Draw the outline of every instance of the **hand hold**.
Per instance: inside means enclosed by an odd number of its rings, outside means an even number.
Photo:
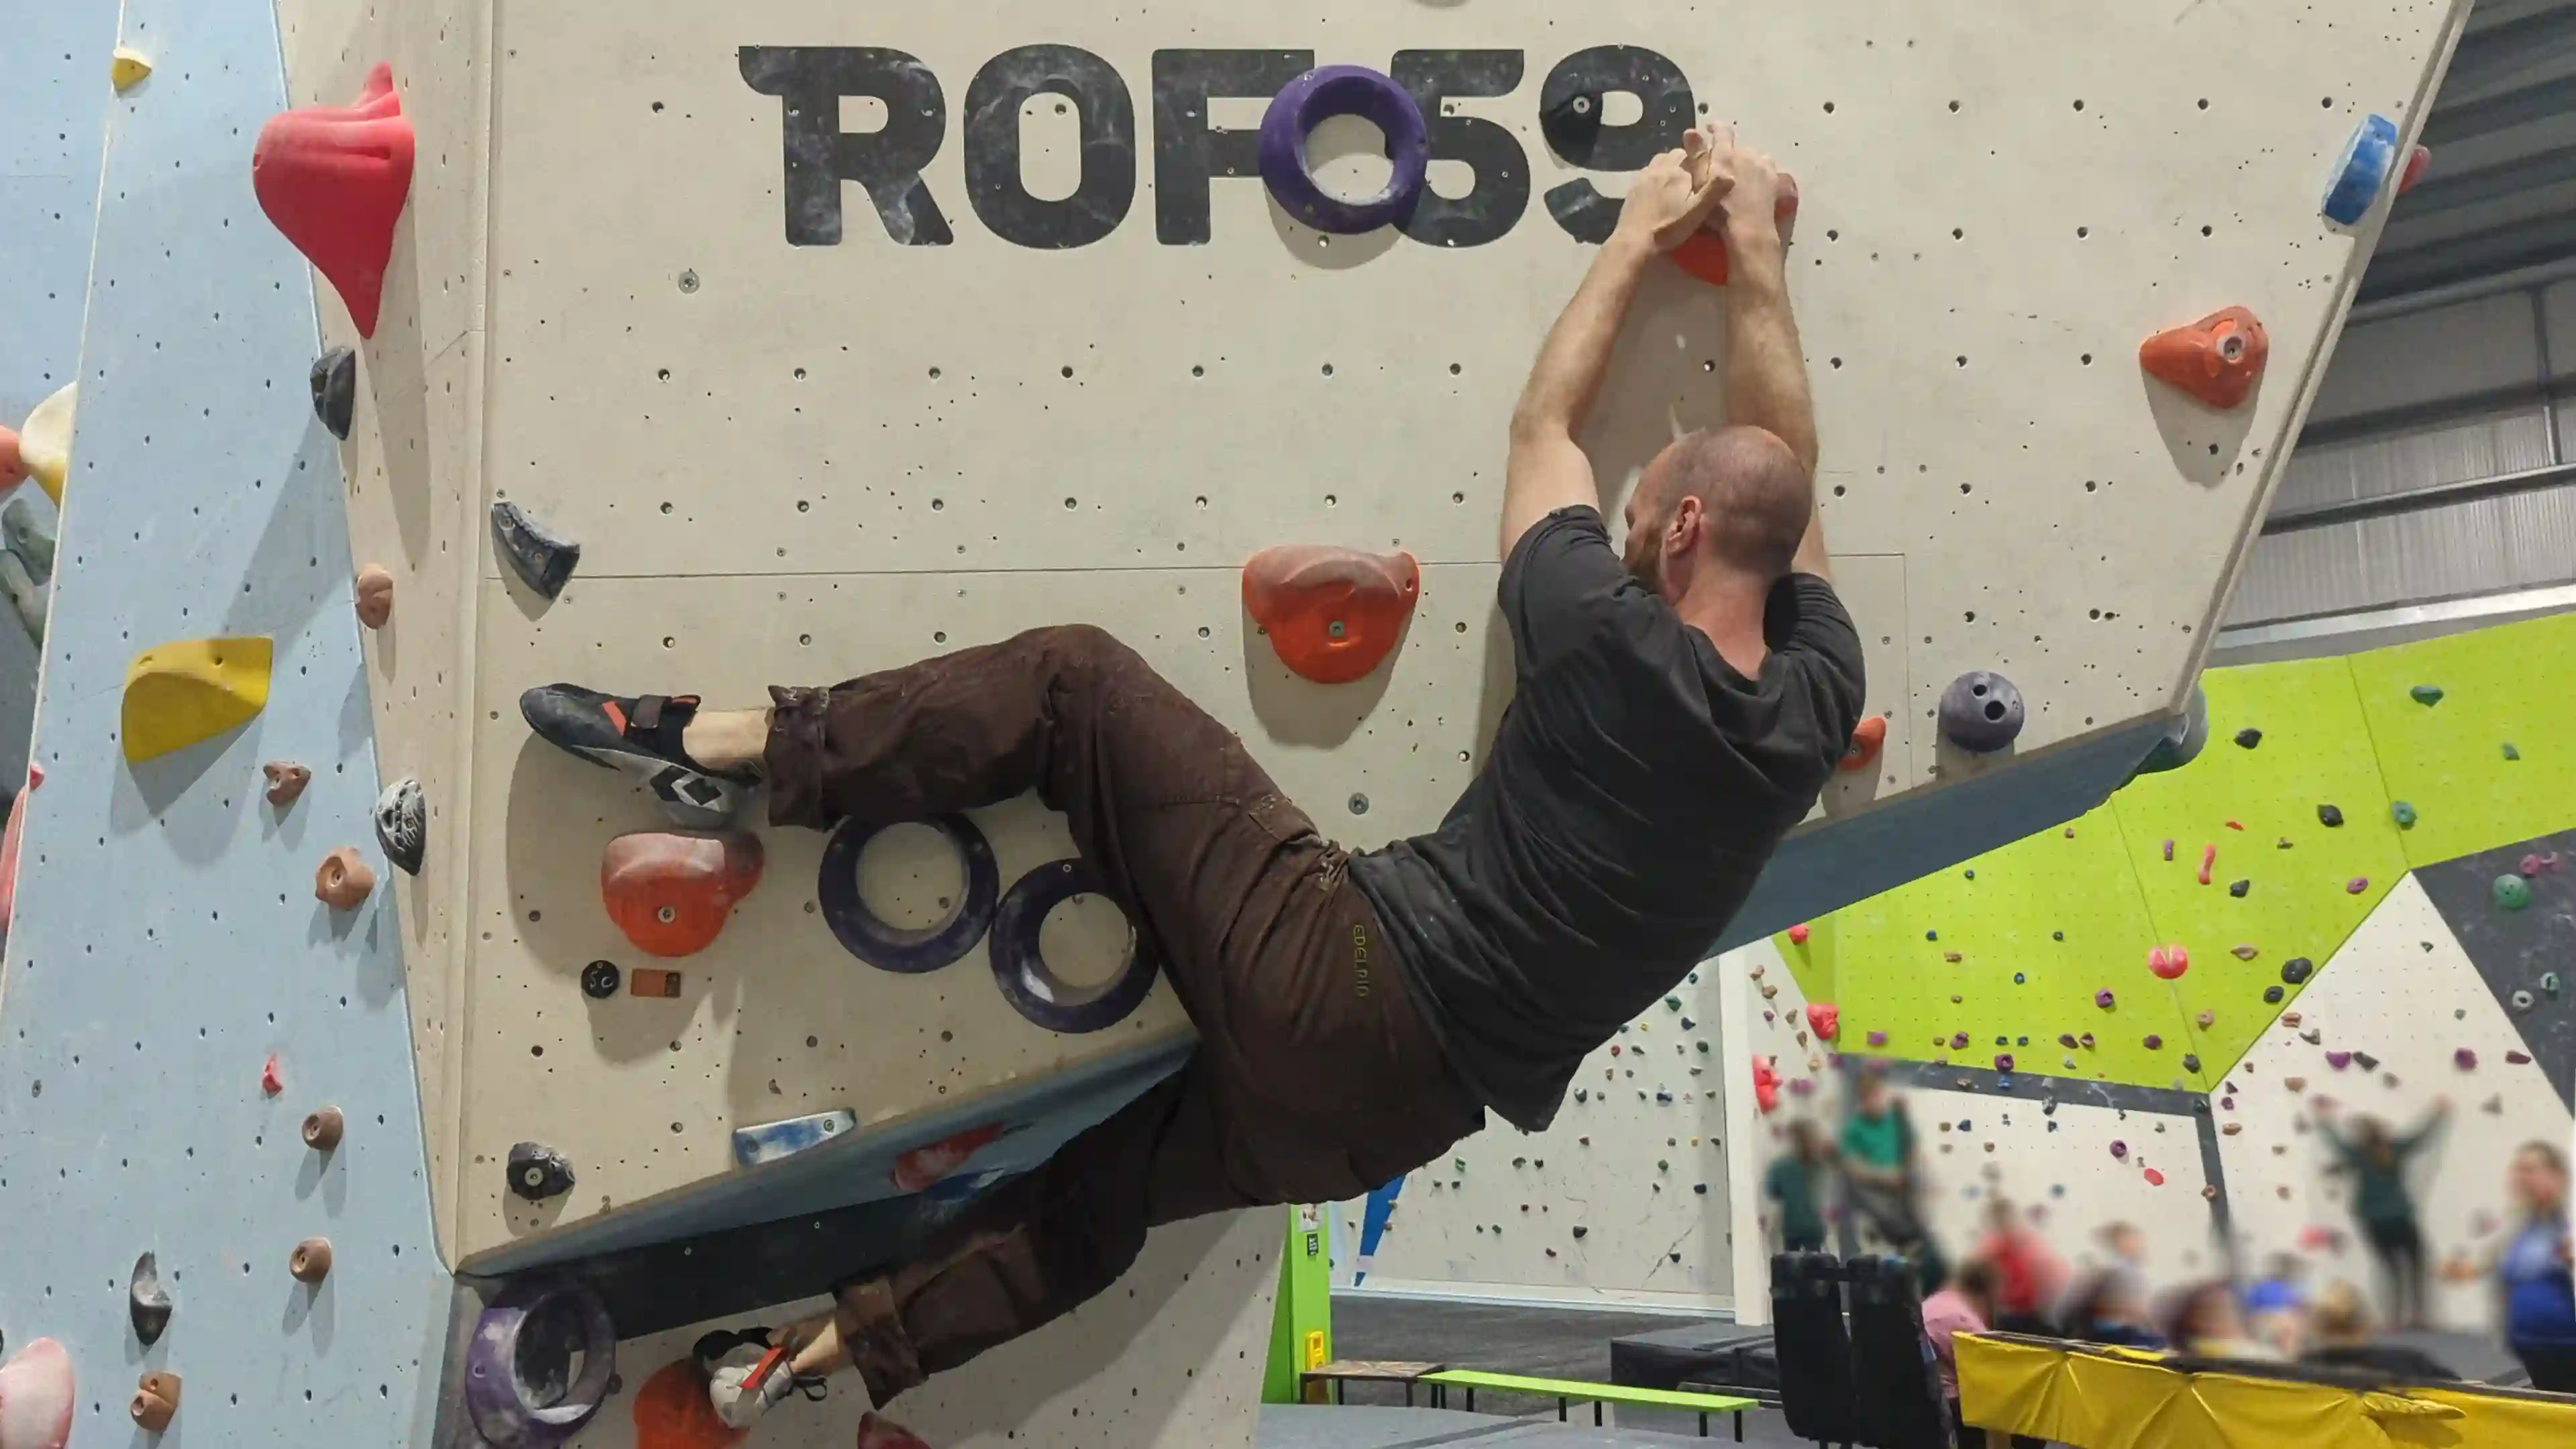
[[[2116,1004],[2115,994],[2108,988],[2097,989],[2094,1000],[2097,1007],[2105,1010],[2112,1009]]]
[[[1242,595],[1246,613],[1266,632],[1281,662],[1298,676],[1320,684],[1350,683],[1371,674],[1397,647],[1420,595],[1419,566],[1410,552],[1377,555],[1346,548],[1317,545],[1283,545],[1261,550],[1243,566]]]
[[[489,515],[498,550],[521,581],[548,600],[557,598],[569,581],[581,557],[581,546],[543,526],[514,502],[495,501]]]
[[[2392,821],[2401,829],[2411,829],[2417,822],[2417,811],[2407,800],[2392,801],[2391,810]]]
[[[407,874],[418,875],[422,867],[426,846],[426,806],[424,792],[416,779],[406,778],[387,787],[376,803],[374,817],[378,840],[390,861]]]
[[[2295,1029],[2301,1025],[2303,1019],[2302,1014],[2296,1011],[2282,1012],[2278,1021],[2285,1027]]]
[[[2325,1053],[2325,1058],[2330,1068],[2339,1071],[2345,1070],[2351,1065],[2352,1055],[2349,1051],[2330,1050]]]
[[[2293,1092],[2303,1092],[2307,1084],[2303,1077],[2293,1076],[2284,1079],[2285,1088]]]
[[[2241,879],[2231,883],[2228,888],[2230,896],[2239,899],[2245,898],[2249,894],[2251,882],[2247,879]]]
[[[2205,886],[2212,884],[2215,860],[2217,855],[2217,847],[2213,844],[2207,844],[2204,848],[2197,876],[2198,884]]]
[[[2396,153],[2399,135],[2394,122],[2373,113],[2359,122],[2330,173],[2329,188],[2320,209],[2329,220],[2341,226],[2355,226],[2367,215],[2399,163]]]
[[[1787,933],[1792,944],[1804,946],[1809,941],[1811,933],[1809,926],[1803,923],[1790,926]]]
[[[2366,1071],[2379,1069],[2380,1061],[2369,1053],[2355,1050],[2353,1057],[2356,1063]]]
[[[2358,895],[2367,891],[2369,887],[2369,879],[2364,876],[2358,876],[2349,880],[2346,884],[2347,894]]]
[[[2091,1050],[2097,1045],[2093,1033],[2086,1032],[2079,1036],[2079,1046],[2084,1049]]]
[[[2169,838],[2162,841],[2162,859],[2167,862],[2173,861],[2175,857],[2175,850],[2176,842]]]
[[[78,398],[77,382],[66,384],[45,399],[28,416],[22,429],[15,435],[18,464],[57,506],[61,505],[70,460]]]
[[[2259,949],[2250,944],[2241,943],[2232,948],[2231,954],[2241,961],[2249,961],[2255,958],[2259,953]]]
[[[2546,866],[2541,856],[2535,853],[2525,855],[2517,865],[2518,873],[2527,879],[2533,879],[2543,872]]]
[[[2454,1057],[2455,1066],[2462,1071],[2474,1070],[2478,1064],[2478,1055],[2472,1048],[2462,1047],[2455,1050]]]
[[[111,82],[113,90],[121,94],[148,77],[153,69],[151,62],[140,53],[120,44],[113,51],[111,57]]]
[[[2529,990],[2517,989],[2511,993],[2509,1000],[2512,1009],[2517,1013],[2524,1013],[2532,1010],[2536,1003],[2535,998]]]
[[[354,585],[355,610],[361,623],[371,630],[381,630],[389,622],[394,606],[394,578],[382,565],[371,563],[361,568],[355,576]]]
[[[2506,1061],[2510,1064],[2519,1065],[2530,1064],[2533,1059],[2529,1054],[2520,1050],[2508,1050],[2505,1055]]]
[[[168,1428],[178,1410],[181,1387],[179,1375],[157,1370],[141,1374],[137,1391],[129,1402],[129,1414],[135,1424],[148,1433],[160,1433]]]
[[[2509,873],[2495,878],[2492,885],[2492,896],[2495,904],[2501,911],[2514,912],[2526,909],[2532,903],[2532,891],[2529,882],[2521,874]]]
[[[328,1238],[310,1237],[297,1244],[290,1255],[289,1268],[291,1276],[300,1282],[310,1285],[318,1285],[326,1278],[332,1265],[332,1248]]]
[[[1961,1031],[1955,1033],[1950,1040],[1951,1049],[1958,1050],[1965,1049],[1969,1044],[1970,1039],[1968,1033]]]
[[[2125,1161],[2128,1155],[2128,1147],[2124,1140],[2114,1140],[2109,1145],[2110,1155],[2116,1160],[2121,1160]]]
[[[157,1273],[157,1258],[153,1252],[147,1251],[140,1254],[133,1267],[129,1283],[129,1319],[138,1340],[146,1348],[153,1346],[164,1334],[175,1307]]]
[[[2009,1053],[1998,1053],[1994,1058],[1994,1068],[1998,1073],[2012,1072],[2015,1067],[2015,1057]]]
[[[1868,771],[1882,755],[1887,733],[1887,720],[1883,715],[1865,715],[1854,729],[1845,752],[1838,763],[1838,770],[1847,773],[1858,773]]]
[[[519,1142],[510,1149],[506,1167],[508,1187],[513,1194],[529,1202],[538,1202],[567,1192],[575,1185],[576,1177],[569,1160],[553,1149],[533,1142]]]
[[[308,378],[313,407],[318,418],[335,438],[345,441],[350,433],[354,412],[357,363],[355,351],[347,347],[335,347],[325,352],[312,366]]]
[[[2411,687],[2409,693],[2411,698],[2419,704],[2428,707],[2436,705],[2445,697],[2445,691],[2439,686],[2419,684]]]
[[[2023,698],[2009,680],[1991,671],[1971,671],[1956,678],[1945,690],[1940,703],[1939,718],[1943,735],[1961,750],[1979,754],[1998,752],[2012,744],[2024,727],[2026,715]]]
[[[2281,969],[2281,979],[2284,984],[2294,986],[2304,983],[2313,973],[2313,964],[2308,958],[2296,957],[2285,962]]]
[[[1880,1048],[1886,1046],[1888,1041],[1888,1034],[1882,1030],[1873,1030],[1867,1034],[1867,1044],[1874,1048]]]
[[[341,1142],[345,1129],[345,1116],[338,1107],[326,1105],[310,1114],[302,1122],[301,1135],[306,1145],[315,1150],[326,1153],[335,1149]]]
[[[2150,1034],[2143,1038],[2144,1049],[2151,1051],[2160,1051],[2164,1045],[2160,1035]]]
[[[2177,980],[2189,970],[2188,951],[2181,945],[2152,947],[2148,960],[2151,972],[2161,980]]]
[[[2249,727],[2241,730],[2234,736],[2234,742],[2242,748],[2250,750],[2257,748],[2263,737],[2261,730]]]
[[[334,909],[343,911],[355,909],[367,899],[376,884],[373,872],[353,847],[343,846],[327,855],[316,872],[315,897]]]
[[[2214,1025],[2215,1016],[2213,1011],[2207,1010],[2202,1010],[2195,1015],[2195,1023],[2201,1030],[2207,1030]]]
[[[269,695],[273,642],[264,636],[171,641],[140,652],[128,666],[120,712],[120,732],[124,757],[133,764],[147,761],[225,733],[260,714]]]
[[[2192,324],[2157,333],[2141,345],[2140,364],[2147,373],[2215,410],[2226,411],[2240,406],[2260,383],[2268,361],[2269,341],[2265,328],[2252,312],[2238,305],[2211,314]]]
[[[2428,146],[2419,144],[2412,147],[2400,171],[2396,194],[2402,197],[2410,191],[2422,180],[2432,162],[2433,154]]]
[[[25,460],[19,432],[14,428],[0,424],[0,492],[14,488],[30,476]]]
[[[762,878],[765,856],[757,836],[648,832],[623,835],[612,841],[603,855],[600,880],[603,900],[610,917],[636,947],[659,957],[684,957],[702,950],[719,936],[734,905],[749,896]]]
[[[1407,219],[1419,203],[1426,186],[1429,147],[1427,122],[1413,93],[1383,73],[1355,65],[1329,65],[1307,71],[1282,88],[1271,101],[1258,132],[1257,161],[1264,184],[1285,213],[1320,231],[1341,235],[1364,234]],[[1346,201],[1323,189],[1309,169],[1306,152],[1309,134],[1324,121],[1341,116],[1362,117],[1379,130],[1392,171],[1382,192],[1364,201]]]
[[[265,797],[270,804],[281,809],[291,807],[308,786],[311,776],[309,768],[296,763],[285,761],[271,761],[262,766],[267,785]]]
[[[377,64],[353,106],[304,106],[273,117],[263,126],[252,156],[253,187],[262,208],[279,231],[334,285],[362,338],[375,334],[386,270],[414,168],[415,135],[395,92],[389,65]]]
[[[272,1097],[279,1095],[284,1089],[281,1061],[278,1053],[272,1052],[267,1057],[263,1065],[260,1082],[263,1094]]]

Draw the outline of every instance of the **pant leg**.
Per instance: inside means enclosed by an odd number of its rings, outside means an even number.
[[[2532,1387],[2547,1392],[2576,1394],[2576,1346],[2540,1345],[2518,1343],[2511,1346],[2514,1353],[2523,1363],[2530,1377]]]

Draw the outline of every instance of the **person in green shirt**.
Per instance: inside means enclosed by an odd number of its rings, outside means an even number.
[[[1930,1236],[1917,1205],[1919,1184],[1915,1167],[1916,1138],[1902,1103],[1896,1099],[1883,1073],[1865,1070],[1854,1088],[1851,1112],[1840,1137],[1840,1164],[1848,1189],[1848,1199],[1855,1213],[1896,1251],[1916,1263],[1924,1293],[1936,1291],[1947,1278],[1946,1263]]]
[[[2350,1119],[2348,1136],[2332,1123],[2332,1106],[2321,1104],[2317,1112],[2319,1131],[2354,1183],[2353,1211],[2362,1234],[2380,1264],[2387,1292],[2388,1319],[2401,1328],[2418,1329],[2427,1326],[2426,1266],[2424,1244],[2405,1175],[2411,1159],[2435,1136],[2450,1114],[2448,1098],[2437,1098],[2428,1116],[2412,1131],[2398,1136],[2375,1117],[2358,1115]]]
[[[1819,1252],[1825,1243],[1825,1222],[1818,1205],[1825,1172],[1829,1164],[1829,1151],[1813,1122],[1797,1118],[1785,1128],[1790,1150],[1771,1164],[1764,1179],[1764,1194],[1780,1203],[1780,1220],[1785,1252]]]

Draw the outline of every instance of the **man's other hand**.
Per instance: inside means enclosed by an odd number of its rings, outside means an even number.
[[[1670,252],[1701,230],[1725,196],[1731,181],[1719,179],[1706,168],[1693,168],[1686,149],[1661,153],[1635,176],[1625,200],[1617,228],[1625,235],[1648,240],[1657,252]]]
[[[1688,133],[1684,140],[1685,166],[1697,181],[1713,188],[1720,196],[1727,228],[1739,231],[1750,228],[1774,232],[1784,244],[1788,238],[1778,216],[1784,189],[1792,186],[1771,156],[1740,146],[1732,126],[1713,121]]]

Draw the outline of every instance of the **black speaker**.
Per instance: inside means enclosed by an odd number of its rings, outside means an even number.
[[[1926,1341],[1916,1267],[1904,1258],[1871,1256],[1852,1259],[1843,1272],[1850,1285],[1850,1335],[1856,1442],[1874,1449],[1953,1449],[1952,1423],[1931,1348]]]
[[[1855,1440],[1853,1359],[1842,1306],[1842,1271],[1838,1259],[1824,1253],[1783,1253],[1772,1260],[1771,1286],[1775,1352],[1780,1382],[1781,1407],[1791,1431],[1802,1439],[1845,1444]]]

